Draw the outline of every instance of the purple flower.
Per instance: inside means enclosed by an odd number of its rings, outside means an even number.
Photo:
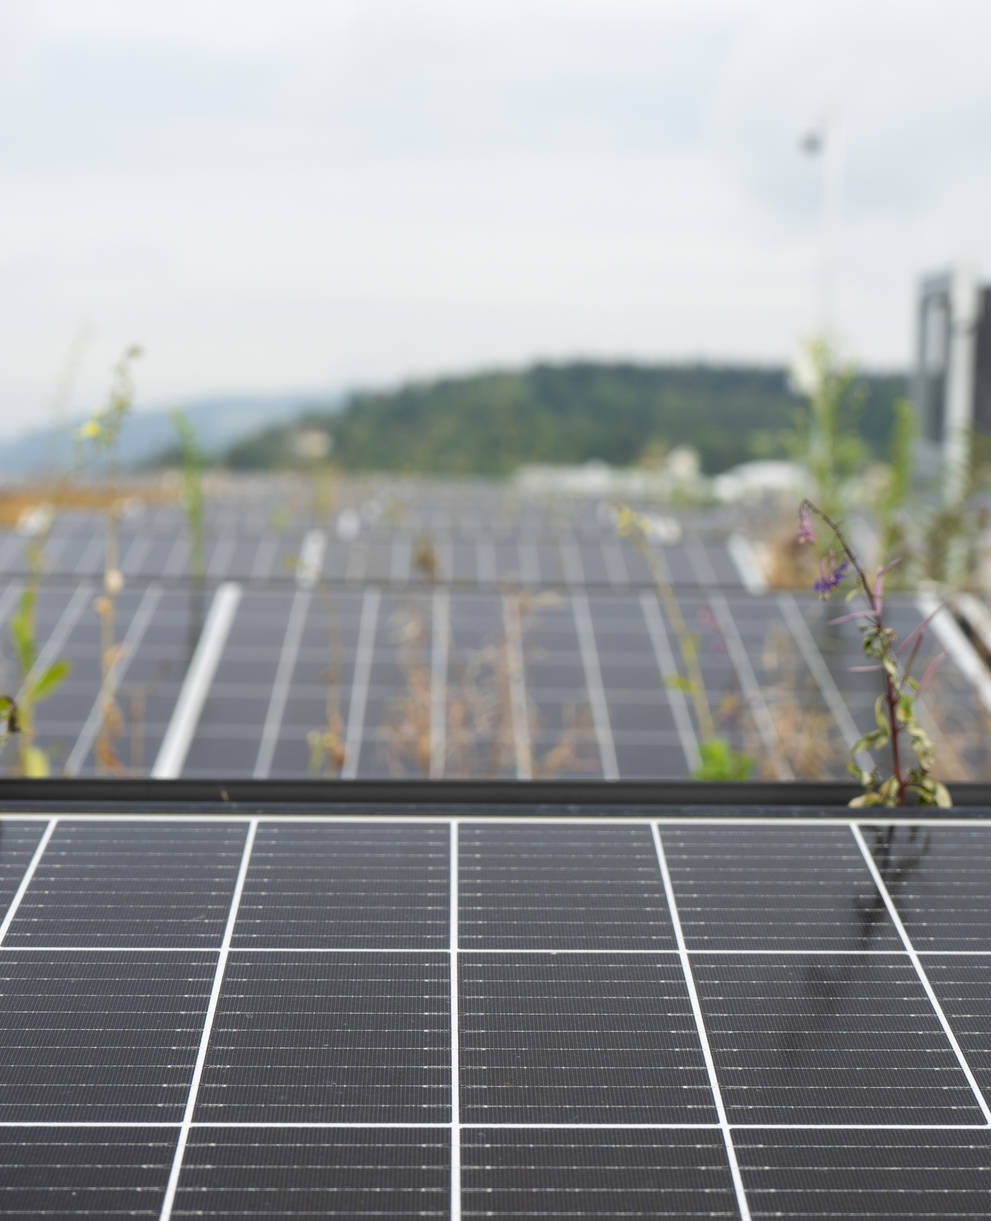
[[[814,583],[814,589],[821,600],[827,599],[832,591],[838,587],[850,565],[847,561],[836,565],[834,552],[830,551],[828,555],[822,557],[820,567],[820,579]]]
[[[812,524],[811,514],[804,504],[799,511],[799,528],[796,539],[799,544],[816,541],[816,534]]]

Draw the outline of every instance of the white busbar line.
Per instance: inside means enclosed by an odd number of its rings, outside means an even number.
[[[607,780],[619,780],[619,771],[611,725],[603,684],[588,599],[584,592],[576,592],[572,597],[573,614],[590,702],[591,711],[601,757],[603,778]]]
[[[991,712],[991,680],[977,653],[948,608],[935,615],[930,625],[930,629],[957,666],[974,687],[984,707]],[[940,603],[933,595],[920,595],[916,600],[916,605],[924,618],[935,613]]]
[[[748,539],[740,533],[732,533],[726,541],[727,550],[735,566],[744,586],[751,595],[762,595],[767,593],[767,583],[764,573],[763,564],[758,554]]]
[[[584,569],[579,548],[574,541],[561,541],[560,546],[561,560],[565,583],[572,586],[584,586]]]
[[[130,544],[123,556],[120,565],[120,569],[124,575],[129,576],[136,574],[145,556],[150,549],[154,540],[152,536],[139,534]]]
[[[278,548],[277,540],[270,538],[262,538],[259,543],[250,570],[249,579],[254,580],[265,579],[270,576],[275,560]]]
[[[43,834],[0,926],[0,944],[1,946],[24,896],[32,880],[59,819],[51,819]]]
[[[603,539],[600,544],[600,548],[603,554],[607,578],[611,586],[624,588],[629,585],[629,571],[622,551],[618,543],[611,539]]]
[[[14,582],[6,585],[0,595],[0,622],[5,621],[9,613],[13,608],[20,596],[22,591],[22,584],[19,582]]]
[[[483,584],[495,584],[497,580],[497,566],[495,548],[493,542],[489,539],[478,539],[475,544],[477,577],[479,582]]]
[[[450,1034],[451,1056],[451,1168],[450,1211],[451,1221],[460,1221],[462,1213],[461,1198],[461,1150],[459,1023],[459,995],[458,972],[459,932],[458,926],[459,910],[459,851],[458,822],[451,822],[449,843],[450,951]]]
[[[431,663],[430,728],[430,778],[442,778],[445,771],[447,748],[447,697],[448,658],[450,627],[450,611],[449,596],[446,590],[436,590],[433,596]]]
[[[395,583],[409,582],[412,551],[411,544],[408,538],[402,536],[398,536],[392,540],[390,555],[389,580]]]
[[[366,589],[363,596],[358,638],[355,650],[354,669],[345,742],[345,760],[341,772],[341,779],[354,779],[357,775],[371,667],[374,654],[374,644],[380,599],[380,592],[375,589]]]
[[[228,535],[218,539],[215,544],[206,563],[206,573],[212,579],[220,579],[227,575],[235,550],[236,542],[234,538]]]
[[[768,758],[772,761],[779,780],[790,781],[795,779],[794,773],[782,752],[772,717],[737,626],[725,597],[720,593],[711,593],[707,598],[725,642],[730,659],[736,671],[740,686],[749,707]]]
[[[324,531],[313,528],[304,535],[300,548],[296,569],[296,585],[303,590],[310,590],[314,588],[321,577],[326,546],[326,535]]]
[[[735,1190],[741,1221],[750,1221],[750,1212],[717,1074],[700,1002],[683,933],[672,883],[658,826],[654,823],[651,828],[659,867],[669,908],[685,981],[707,1072],[714,1105],[723,1137],[731,1175]]]
[[[256,818],[249,825],[215,973],[189,1089],[175,1152],[160,1215],[160,1221],[169,1221],[173,1206],[198,1095],[199,1088],[230,949],[234,929],[258,824]]]
[[[76,575],[90,574],[98,565],[104,550],[104,539],[99,535],[94,535],[80,554],[74,570]]]
[[[265,778],[269,775],[299,650],[304,624],[312,595],[307,588],[299,588],[294,595],[275,679],[273,685],[255,765],[252,773],[254,779]]]
[[[792,636],[817,684],[831,714],[847,744],[851,747],[861,736],[845,702],[806,623],[791,594],[780,594],[777,599],[779,608]],[[871,761],[866,752],[860,752],[856,758],[860,767],[869,769]]]
[[[892,899],[885,882],[858,826],[852,823],[850,828],[885,906],[941,1026],[973,1093],[987,1124],[991,1126],[991,1111],[934,991]]]
[[[180,692],[151,774],[153,779],[173,779],[180,775],[185,759],[241,597],[241,587],[235,583],[225,583],[217,589],[199,640]]]
[[[114,662],[107,676],[108,694],[113,698],[143,637],[161,597],[161,586],[149,585],[146,589],[125,635],[121,648],[121,656]],[[64,766],[65,775],[76,776],[87,757],[99,730],[103,714],[103,702],[98,694]]]
[[[700,765],[700,753],[697,737],[689,714],[685,692],[668,684],[679,675],[662,616],[655,595],[644,591],[639,598],[648,633],[675,723],[678,734],[689,770],[693,773]]]
[[[21,699],[24,691],[36,679],[43,675],[52,666],[63,649],[68,637],[89,601],[93,588],[88,582],[77,587],[52,630],[50,635],[38,654],[30,671],[24,680],[16,698]]]

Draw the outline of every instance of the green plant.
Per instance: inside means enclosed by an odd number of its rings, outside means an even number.
[[[808,341],[804,349],[804,387],[808,400],[808,413],[799,419],[795,449],[797,458],[805,463],[812,478],[817,502],[830,514],[837,515],[841,510],[841,483],[862,465],[866,454],[864,443],[850,427],[862,409],[865,392],[852,365],[841,363],[833,345],[822,335]]]
[[[339,776],[346,762],[345,728],[341,712],[340,680],[342,648],[340,631],[333,599],[328,591],[323,596],[327,631],[327,666],[322,675],[325,691],[324,725],[319,729],[310,730],[307,734],[308,756],[308,773],[317,776]]]
[[[811,517],[816,517],[829,528],[846,559],[838,564],[833,550],[821,559],[820,576],[814,587],[820,598],[825,599],[841,584],[851,566],[859,583],[849,596],[863,592],[869,607],[833,619],[834,624],[860,619],[862,649],[869,664],[854,668],[859,672],[877,672],[881,677],[882,690],[875,703],[875,728],[862,736],[852,747],[849,769],[862,785],[865,792],[850,803],[855,806],[902,806],[911,793],[921,804],[948,807],[953,803],[946,787],[932,775],[935,763],[933,743],[917,719],[914,701],[925,688],[943,657],[937,655],[918,681],[912,674],[928,624],[941,606],[899,644],[894,631],[885,624],[883,614],[883,588],[885,574],[898,560],[880,567],[871,583],[837,522],[814,503],[806,498],[800,505],[798,540],[804,544],[817,541]],[[891,751],[891,774],[883,777],[872,757],[870,770],[856,762],[861,753],[887,748]],[[903,748],[906,739],[916,762],[907,767]]]
[[[116,663],[121,657],[121,648],[116,642],[116,602],[125,582],[119,566],[119,527],[122,505],[119,489],[119,435],[133,407],[135,391],[131,364],[142,354],[139,347],[130,345],[114,367],[109,395],[105,406],[83,425],[78,434],[85,455],[104,472],[108,487],[105,517],[104,592],[95,602],[101,625],[100,729],[95,746],[97,766],[105,771],[118,772],[123,770],[114,746],[114,738],[122,730],[122,718],[115,697],[113,677]]]
[[[50,775],[50,763],[47,752],[35,743],[35,714],[37,705],[50,696],[71,672],[71,663],[64,659],[57,660],[39,673],[36,634],[36,618],[37,602],[43,571],[44,546],[50,527],[50,522],[39,538],[29,540],[27,547],[29,578],[10,623],[10,633],[21,676],[20,687],[16,701],[3,697],[14,707],[0,705],[6,715],[6,733],[18,733],[18,761],[21,773],[26,777],[41,778]]]
[[[890,456],[886,484],[877,502],[880,530],[880,555],[890,555],[896,553],[903,555],[908,544],[907,527],[904,515],[914,484],[915,449],[918,429],[915,406],[902,398],[894,404],[894,418],[890,442]]]
[[[690,695],[693,702],[700,735],[700,763],[692,774],[695,780],[746,780],[751,775],[755,764],[753,757],[735,750],[724,736],[718,733],[709,702],[698,654],[698,638],[688,630],[661,554],[649,546],[645,520],[627,506],[617,505],[617,530],[621,537],[629,538],[646,562],[679,648],[686,674],[669,679],[669,685]]]

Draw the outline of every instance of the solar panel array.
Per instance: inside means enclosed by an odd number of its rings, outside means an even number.
[[[99,767],[135,775],[210,777],[401,776],[460,777],[685,778],[697,768],[702,731],[669,612],[654,588],[647,561],[629,541],[618,537],[610,507],[595,499],[517,500],[490,486],[403,485],[399,511],[368,488],[334,515],[289,517],[283,529],[272,524],[283,503],[267,484],[210,505],[206,582],[188,581],[188,533],[175,506],[139,509],[125,518],[120,553],[126,584],[118,604],[118,637],[125,647],[114,673],[122,722]],[[849,673],[861,658],[856,624],[828,625],[836,610],[802,594],[762,592],[756,562],[724,512],[682,514],[679,540],[650,543],[669,573],[682,616],[698,643],[705,683],[720,732],[757,760],[757,774],[770,778],[844,778],[848,746],[873,724],[876,676]],[[47,574],[38,604],[39,669],[63,656],[74,663],[71,678],[38,710],[38,735],[56,771],[85,776],[97,770],[101,637],[94,605],[102,580],[103,522],[98,516],[60,516],[45,549]],[[987,727],[991,682],[965,637],[946,613],[935,621],[933,645],[952,653],[927,694],[924,713],[946,776],[962,780],[991,778]],[[9,623],[27,579],[24,538],[12,532],[0,539],[0,640],[9,642]],[[889,598],[888,619],[904,634],[932,609],[925,598]],[[12,691],[20,681],[8,642],[0,684]],[[430,536],[432,561],[416,564],[421,532]]]
[[[0,825],[0,1017],[5,1053],[0,1069],[0,1211],[6,1216],[415,1217],[983,1217],[991,1185],[991,882],[985,867],[991,819],[906,821],[890,827],[815,810],[796,820],[743,809],[730,817],[484,817],[477,814],[370,817],[9,816]]]

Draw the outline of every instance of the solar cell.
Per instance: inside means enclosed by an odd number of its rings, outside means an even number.
[[[448,838],[446,827],[364,824],[261,826],[255,841],[232,939],[233,948],[414,949],[447,949],[449,937]]]
[[[172,1217],[269,1218],[277,1216],[363,1218],[441,1218],[449,1216],[450,1184],[450,1141],[447,1129],[403,1129],[291,1130],[275,1127],[240,1129],[203,1126],[194,1130],[187,1145]]]
[[[550,951],[584,949],[675,949],[675,940],[650,832],[642,827],[571,826],[466,826],[460,834],[460,945],[462,949],[545,949]]]
[[[0,1068],[0,1122],[17,1124],[51,1121],[98,1124],[172,1122],[181,1120],[216,965],[216,955],[92,950],[47,951],[38,946],[37,952],[0,950],[0,1036],[5,1052]]]
[[[9,1126],[0,1132],[0,1214],[9,1218],[53,1217],[106,1218],[119,1216],[158,1217],[175,1146],[175,1133],[167,1128],[69,1127],[48,1128]]]
[[[926,1122],[945,1123],[980,1123],[983,1116],[911,963],[900,955],[829,956],[800,954],[777,960],[767,955],[743,961],[727,956],[694,956],[692,965],[729,1119],[736,1124],[890,1124]]]
[[[991,1181],[991,1135],[981,1131],[872,1131],[868,1130],[820,1131],[786,1130],[740,1131],[735,1141],[752,1216],[790,1218],[862,1217],[883,1218],[974,1218],[986,1214]]]
[[[707,1131],[614,1129],[602,1131],[466,1129],[463,1136],[462,1165],[462,1216],[469,1217],[532,1218],[653,1217],[733,1217],[739,1214],[721,1135]]]
[[[273,955],[232,952],[226,967],[194,1115],[198,1122],[382,1123],[395,1125],[450,1122],[451,1073],[448,954],[424,952],[415,954],[314,952],[305,954],[286,950]]]
[[[171,822],[142,823],[117,821],[111,823],[65,822],[56,825],[2,944],[7,948],[27,946],[64,947],[216,948],[221,942],[245,840],[245,827],[234,824],[185,825]]]
[[[810,828],[764,827],[740,828],[729,838],[719,826],[681,827],[664,830],[664,846],[686,943],[690,949],[777,951],[900,949],[901,943],[855,842],[845,828],[823,827]]]
[[[598,1125],[715,1123],[716,1114],[680,962],[675,955],[588,954],[487,954],[459,952],[460,1012],[460,1071],[463,1122],[530,1124],[590,1123]]]

